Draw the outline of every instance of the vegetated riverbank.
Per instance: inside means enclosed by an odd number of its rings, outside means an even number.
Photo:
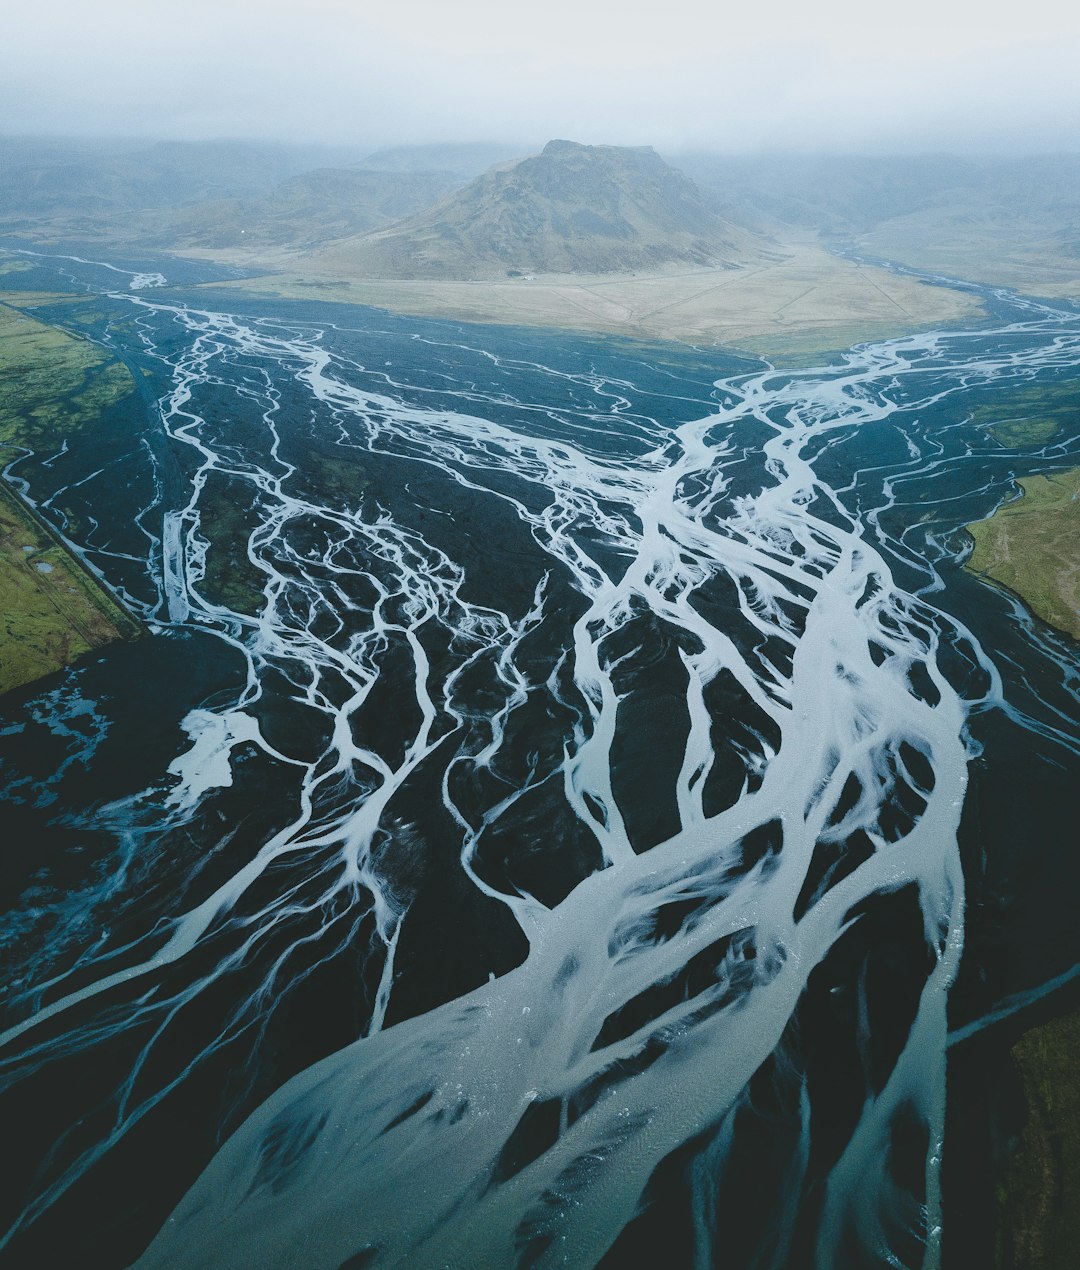
[[[0,660],[0,694],[61,669],[85,653],[120,638],[137,635],[139,626],[113,599],[54,534],[7,486],[0,485],[0,631],[4,647]]]
[[[997,1225],[994,1251],[997,1270],[1070,1270],[1080,1243],[1080,1085],[1075,1061],[1080,1048],[1080,1012],[1074,1011],[1034,1027],[1021,1037],[1011,1051],[1026,1115],[997,1190]],[[1017,479],[1022,493],[985,520],[966,526],[976,543],[966,567],[1003,585],[1020,597],[1038,618],[1080,639],[1080,468],[1046,476],[1032,475]],[[1075,414],[1075,392],[1071,385],[1029,386],[1013,392],[1007,401],[978,408],[975,420],[987,422],[994,438],[1008,447],[1045,446]]]
[[[140,627],[46,523],[21,499],[11,484],[0,485],[0,620],[4,647],[0,662],[0,694],[60,669],[88,651],[119,638],[134,637]],[[103,409],[134,393],[134,385],[127,369],[94,344],[53,327],[8,304],[0,302],[0,373],[5,387],[0,413],[0,453],[9,463],[30,452],[45,456],[61,449],[76,436],[92,430]]]
[[[1042,620],[1080,639],[1080,560],[1076,546],[1080,532],[1080,468],[1047,476],[1030,476],[1018,479],[1023,496],[999,508],[989,519],[967,526],[976,544],[967,566],[975,572],[992,578],[1017,593]]]
[[[1076,550],[1080,525],[1080,472],[1079,468],[1044,476],[1034,473],[1017,478],[1021,493],[985,519],[966,526],[976,545],[966,564],[971,571],[994,580],[1018,595],[1043,621],[1080,639],[1080,553]],[[973,421],[985,425],[996,441],[1009,448],[1044,447],[1076,419],[1077,405],[1075,385],[1068,383],[1020,385],[976,407]]]

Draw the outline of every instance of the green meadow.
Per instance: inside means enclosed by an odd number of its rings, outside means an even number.
[[[976,544],[966,566],[977,573],[992,578],[1020,596],[1040,618],[1080,639],[1080,557],[1075,546],[1080,539],[1080,468],[1050,476],[1031,476],[1020,479],[1023,496],[999,508],[989,519],[966,526]]]
[[[81,655],[112,640],[137,634],[137,624],[39,517],[23,503],[11,486],[0,482],[0,694],[68,665]],[[103,409],[133,392],[133,383],[127,369],[90,341],[74,337],[7,304],[0,304],[0,379],[5,387],[0,402],[0,461],[7,463],[26,450],[47,453],[56,450],[65,440],[93,429]]]

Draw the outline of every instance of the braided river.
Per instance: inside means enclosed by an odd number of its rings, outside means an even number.
[[[4,1191],[4,1264],[158,1268],[723,1266],[733,1270],[965,1266],[980,1235],[993,1037],[1052,990],[1068,994],[1080,949],[1075,927],[1078,649],[1008,594],[963,570],[969,524],[1016,495],[1015,477],[1080,465],[1080,311],[985,289],[985,323],[861,345],[822,366],[792,371],[710,350],[394,317],[371,309],[262,300],[199,282],[198,266],[92,260],[88,252],[35,256],[34,269],[79,299],[36,313],[94,337],[132,370],[139,392],[95,434],[8,462],[6,474],[148,631],[0,700],[4,1014],[0,1059],[8,1159],[22,1180]],[[1076,384],[1077,422],[1042,444],[1006,447],[973,414],[1018,386]]]

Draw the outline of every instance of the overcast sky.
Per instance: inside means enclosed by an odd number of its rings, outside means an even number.
[[[908,0],[887,4],[879,0],[651,0],[527,0],[86,0],[9,0],[0,30],[0,120],[6,133],[122,134],[167,137],[254,137],[369,145],[451,140],[488,140],[537,143],[556,136],[583,141],[722,149],[1080,149],[1080,5],[1054,0]]]

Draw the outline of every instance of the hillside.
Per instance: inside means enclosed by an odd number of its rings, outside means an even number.
[[[518,147],[486,145],[407,146],[358,157],[355,150],[229,142],[147,143],[0,138],[0,230],[47,244],[76,242],[209,258],[260,276],[236,285],[276,296],[376,305],[398,312],[735,346],[791,361],[846,347],[853,341],[969,318],[980,309],[973,297],[844,260],[824,249],[822,235],[880,256],[893,254],[869,240],[872,231],[909,229],[915,247],[926,248],[927,233],[904,218],[935,215],[972,183],[975,167],[938,160],[794,159],[681,155],[675,168],[650,149],[553,142],[528,159],[505,161]],[[1025,192],[1046,209],[1045,228],[1064,230],[1075,205],[1064,164],[1049,162],[1042,182],[1019,163],[1005,203]],[[992,165],[986,191],[1001,199],[1000,165]],[[949,244],[946,233],[929,235],[936,250]]]
[[[761,235],[722,217],[693,183],[647,147],[586,146],[567,141],[551,141],[538,156],[493,168],[431,209],[384,230],[332,244],[311,258],[313,269],[343,269],[353,276],[447,279],[480,279],[519,274],[630,273],[679,265],[714,268],[735,268],[778,258],[775,248]]]
[[[327,162],[353,157],[342,149],[230,142],[134,144],[100,143],[0,138],[0,232],[29,233],[43,240],[83,239],[164,250],[241,249],[246,253],[277,249],[294,251],[387,226],[430,206],[476,174],[452,170],[421,170],[421,155],[407,171],[399,154],[397,169],[372,154],[371,164]],[[447,146],[447,160],[460,165],[466,159]]]
[[[800,230],[823,234],[829,241],[871,256],[896,261],[935,273],[1047,295],[1080,296],[1080,155],[1066,154],[1017,157],[776,155],[739,157],[684,153],[674,159],[705,191],[736,210],[740,220],[770,228],[782,238]]]
[[[134,212],[182,207],[213,200],[262,197],[286,180],[317,167],[341,162],[346,152],[325,147],[243,142],[161,142],[152,144],[37,138],[0,137],[0,228],[39,231],[50,225],[96,230],[115,221],[120,223]]]
[[[191,247],[222,248],[305,247],[381,228],[431,206],[462,183],[452,172],[396,172],[355,168],[322,168],[293,177],[259,198],[235,199],[198,203],[146,227],[158,243],[184,249]]]

